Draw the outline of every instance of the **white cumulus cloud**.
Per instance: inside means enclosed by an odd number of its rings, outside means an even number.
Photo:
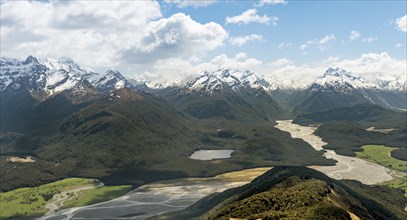
[[[125,48],[137,40],[137,34],[152,20],[162,17],[159,4],[155,2],[143,1],[136,4],[128,1],[105,1],[101,2],[81,1],[62,2],[12,1],[1,3],[1,18],[2,22],[1,35],[1,42],[2,54],[19,58],[23,58],[30,54],[42,57],[54,57],[69,56],[90,67],[103,65],[107,66],[114,65],[118,62],[117,57],[118,50]]]
[[[281,67],[293,64],[294,62],[286,58],[281,58],[279,59],[278,59],[269,63],[269,66],[276,67]]]
[[[329,35],[328,35],[321,39],[319,42],[320,45],[324,45],[327,44],[332,41],[336,39],[334,35],[335,34],[331,34]]]
[[[250,34],[252,35],[243,36],[231,37],[229,40],[229,42],[233,45],[240,47],[244,45],[249,42],[254,41],[263,41],[263,37],[262,35],[254,34]]]
[[[139,41],[131,47],[122,52],[122,56],[125,60],[131,63],[139,63],[155,61],[157,59],[162,59],[177,56],[186,56],[192,54],[197,54],[215,49],[223,44],[224,40],[227,40],[228,35],[221,25],[213,22],[202,24],[191,19],[191,17],[182,13],[177,13],[168,18],[164,18],[150,22],[142,33]]]
[[[160,3],[152,1],[41,1],[5,1],[0,4],[1,10],[1,16],[0,43],[2,55],[24,59],[29,54],[41,57],[58,57],[65,56],[72,57],[81,65],[93,68],[97,67],[116,66],[126,63],[146,63],[161,59],[183,56],[188,56],[192,53],[198,55],[214,49],[221,46],[228,36],[227,32],[219,24],[212,22],[201,24],[185,14],[180,13],[164,18],[161,12]]]
[[[205,7],[209,5],[211,5],[217,2],[217,0],[200,0],[196,1],[188,0],[164,0],[165,3],[171,4],[175,4],[176,6],[180,8],[191,7],[197,8],[200,7]]]
[[[272,5],[283,4],[287,4],[287,0],[259,0],[259,2],[254,5],[257,7],[261,7],[265,5]]]
[[[407,69],[406,60],[393,58],[387,52],[377,53],[366,53],[354,59],[344,59],[337,56],[332,56],[325,59],[318,63],[308,64],[298,64],[287,58],[280,58],[266,63],[253,57],[249,57],[245,52],[240,52],[231,57],[224,54],[218,55],[206,61],[194,62],[189,59],[181,58],[174,58],[159,60],[147,69],[141,69],[145,72],[141,76],[142,78],[161,82],[178,81],[191,74],[199,72],[203,70],[215,70],[221,68],[234,68],[253,71],[268,78],[272,78],[287,82],[291,82],[297,86],[304,87],[313,82],[317,77],[322,76],[329,67],[338,67],[358,74],[368,79],[372,79],[380,74],[397,78],[405,76]]]
[[[316,42],[312,40],[308,41],[305,43],[301,45],[300,45],[299,49],[300,47],[300,50],[304,51],[305,50],[311,45],[315,44]]]
[[[366,53],[362,54],[359,58],[355,59],[345,59],[340,61],[334,62],[330,65],[343,68],[350,71],[364,75],[367,79],[367,77],[375,77],[379,73],[389,75],[406,76],[407,69],[407,65],[406,60],[402,60],[390,57],[390,56],[386,51],[381,53]]]
[[[248,9],[248,10],[239,15],[231,17],[226,17],[226,24],[240,24],[238,25],[244,24],[255,23],[266,24],[266,25],[270,24],[274,26],[277,25],[278,18],[273,16],[274,17],[269,17],[265,14],[262,16],[257,14],[257,10],[255,9]]]
[[[396,19],[396,25],[397,29],[398,29],[404,32],[407,32],[407,15],[403,15],[405,16]]]
[[[292,42],[286,42],[288,43],[283,42],[281,43],[277,46],[279,49],[283,49],[289,47],[291,47],[293,45]]]
[[[366,37],[368,38],[363,38],[362,41],[364,43],[368,43],[369,44],[373,42],[378,40],[378,37]]]
[[[192,74],[197,73],[203,70],[216,70],[220,68],[229,68],[247,70],[256,70],[262,66],[263,62],[254,58],[248,57],[246,53],[240,52],[233,57],[229,57],[225,54],[221,54],[214,57],[206,62],[194,63],[186,59],[180,58],[174,58],[159,60],[147,70],[145,70],[143,74],[136,76],[140,78],[161,82],[176,81],[181,80],[187,76]]]
[[[359,32],[355,30],[352,30],[349,35],[349,40],[352,41],[358,40],[361,36]]]
[[[317,45],[319,50],[321,51],[325,51],[326,49],[330,48],[333,43],[336,39],[335,35],[334,34],[330,34],[320,39],[318,39],[310,40],[305,43],[301,45],[300,45],[299,49],[301,50],[304,55],[308,54],[307,49],[311,47],[313,45]]]
[[[262,61],[258,60],[254,58],[247,58],[247,54],[246,56],[242,56],[242,53],[238,53],[235,57],[231,58],[224,54],[219,55],[213,58],[209,63],[212,67],[213,68],[229,68],[246,69],[250,69],[262,64]]]
[[[352,30],[349,35],[349,37],[348,37],[350,41],[359,41],[357,40],[361,39],[361,42],[371,44],[373,42],[378,40],[378,37],[366,37],[362,38],[362,36],[359,31]]]
[[[405,80],[407,69],[407,64],[406,60],[398,59],[389,56],[388,52],[383,52],[381,53],[365,53],[355,59],[341,59],[338,57],[330,57],[318,64],[318,63],[311,65],[298,65],[291,61],[285,58],[278,59],[262,66],[259,71],[264,75],[281,80],[290,81],[300,83],[302,87],[308,85],[314,81],[317,77],[322,76],[325,71],[330,67],[338,67],[355,73],[367,79],[376,79],[380,74],[397,78],[404,78]]]

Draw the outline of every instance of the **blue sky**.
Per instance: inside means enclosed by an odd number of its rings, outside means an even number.
[[[239,1],[235,2],[224,1],[202,8],[181,8],[174,6],[163,10],[163,14],[167,17],[175,13],[182,12],[191,16],[194,20],[204,23],[213,21],[223,25],[231,36],[238,35],[260,34],[266,39],[261,42],[249,43],[240,48],[228,45],[213,51],[213,55],[225,51],[229,56],[243,50],[249,55],[258,58],[278,59],[282,56],[304,63],[326,58],[326,56],[340,56],[348,58],[357,57],[366,52],[380,52],[387,51],[393,58],[406,59],[406,50],[405,43],[407,34],[394,28],[394,23],[396,19],[406,14],[406,1],[289,1],[285,4],[270,5],[263,7],[253,7],[256,1]],[[279,17],[276,26],[253,23],[246,25],[225,24],[226,17],[240,14],[250,8],[256,8],[258,14]],[[319,39],[333,33],[336,39],[331,48],[322,52],[315,48],[309,50],[310,56],[305,56],[297,49],[308,40]],[[378,38],[373,43],[350,42],[348,36],[353,29],[357,31],[363,36],[360,38]],[[278,50],[278,44],[291,42],[292,46],[284,50]],[[396,47],[397,44],[403,44],[403,47]]]
[[[102,71],[112,68],[119,70],[129,77],[160,81],[177,80],[200,70],[223,67],[250,69],[270,77],[277,77],[287,76],[292,79],[303,76],[299,72],[310,78],[322,73],[324,69],[330,66],[337,66],[363,74],[391,73],[402,77],[406,76],[406,21],[407,1],[289,1],[280,0],[240,1],[198,1],[166,0],[157,2],[153,1],[72,1],[68,2],[2,1],[1,8],[1,55],[23,59],[30,54],[44,58],[51,57],[69,56],[82,66]]]

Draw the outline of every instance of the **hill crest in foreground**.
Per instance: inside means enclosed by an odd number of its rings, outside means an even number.
[[[407,215],[403,210],[407,200],[401,191],[380,186],[366,186],[356,181],[344,180],[334,180],[315,170],[304,167],[275,167],[245,186],[227,190],[222,193],[209,195],[170,219],[229,219],[233,218],[256,219],[279,219],[283,218],[294,219],[351,219],[351,215],[364,219],[405,219]]]

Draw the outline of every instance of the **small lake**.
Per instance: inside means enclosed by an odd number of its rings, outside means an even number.
[[[196,160],[208,160],[219,159],[223,159],[230,158],[232,153],[235,151],[233,150],[198,150],[200,151],[196,151],[188,158]]]

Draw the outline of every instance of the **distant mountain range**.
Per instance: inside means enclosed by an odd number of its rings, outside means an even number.
[[[11,58],[1,58],[0,61],[1,70],[0,75],[0,91],[5,92],[11,92],[23,85],[27,86],[31,94],[39,98],[43,99],[66,90],[72,90],[80,93],[85,87],[88,91],[99,92],[105,92],[112,91],[116,89],[126,88],[138,90],[148,90],[149,87],[142,82],[124,77],[120,72],[113,70],[109,70],[103,74],[97,73],[91,70],[83,68],[76,64],[72,59],[65,57],[57,59],[48,58],[44,59],[40,59],[29,55],[26,60],[22,61]]]
[[[404,82],[398,81],[385,83],[378,78],[376,82],[380,82],[382,86],[367,81],[363,78],[357,75],[338,68],[334,69],[330,67],[324,74],[323,76],[319,77],[308,87],[304,90],[301,90],[294,92],[287,98],[295,112],[300,113],[318,112],[339,107],[346,107],[353,106],[357,104],[377,104],[389,108],[399,108],[406,109],[407,93],[405,79]]]
[[[85,98],[91,94],[104,93],[123,88],[140,91],[159,94],[172,104],[178,109],[199,118],[217,117],[236,118],[253,116],[244,112],[254,113],[260,118],[267,119],[282,112],[282,106],[297,114],[315,112],[340,107],[352,106],[356,104],[376,104],[389,108],[407,109],[407,87],[405,78],[387,78],[381,75],[372,81],[367,81],[362,77],[338,68],[330,68],[310,85],[302,89],[296,83],[288,84],[280,80],[267,79],[247,70],[221,69],[214,71],[205,70],[187,77],[179,83],[167,86],[155,82],[131,79],[123,76],[119,71],[109,70],[102,74],[79,66],[72,59],[64,57],[57,59],[47,58],[43,60],[29,55],[24,61],[11,58],[0,58],[0,90],[4,96],[14,93],[23,85],[36,100],[42,100],[64,91],[75,93],[77,98],[81,96]],[[236,108],[239,113],[234,112]]]
[[[213,72],[204,71],[197,75],[191,75],[180,84],[162,90],[158,93],[177,109],[187,113],[197,118],[201,118],[220,117],[230,119],[257,120],[268,120],[277,116],[283,111],[274,99],[270,96],[269,92],[272,85],[252,72],[248,71],[243,72],[238,70],[221,69]]]
[[[249,70],[244,71],[227,69],[221,69],[214,71],[203,71],[195,75],[191,75],[185,79],[177,86],[182,88],[185,92],[198,92],[203,94],[208,95],[216,93],[224,93],[232,91],[237,91],[243,88],[259,89],[263,89],[266,91],[270,91],[274,90],[277,86],[272,84],[264,79],[258,76],[253,72],[247,71]]]
[[[172,85],[165,85],[155,82],[143,80],[136,80],[125,77],[117,71],[113,70],[108,70],[105,74],[98,73],[92,70],[83,68],[78,65],[71,59],[67,57],[62,57],[58,59],[49,58],[41,59],[33,56],[29,56],[24,60],[20,60],[4,57],[0,58],[0,64],[1,68],[0,77],[0,90],[2,91],[8,86],[13,84],[16,79],[29,76],[34,80],[36,84],[49,94],[52,94],[72,87],[81,81],[88,80],[96,89],[116,89],[126,87],[137,87],[141,85],[153,89],[161,88],[169,86],[180,86],[184,87],[189,86],[190,90],[194,90],[205,87],[207,92],[213,92],[222,88],[222,84],[227,84],[235,88],[242,86],[254,88],[262,88],[269,92],[279,89],[286,90],[300,90],[305,87],[315,89],[326,86],[333,87],[344,92],[344,84],[357,89],[373,89],[385,91],[407,91],[407,86],[406,77],[400,77],[396,78],[380,74],[374,79],[369,81],[358,75],[339,68],[329,68],[322,76],[317,78],[314,83],[308,86],[301,86],[300,78],[297,83],[271,78],[266,79],[248,70],[244,71],[229,69],[221,69],[214,71],[209,71],[205,70],[192,75],[181,81]],[[191,83],[190,78],[197,79]]]

